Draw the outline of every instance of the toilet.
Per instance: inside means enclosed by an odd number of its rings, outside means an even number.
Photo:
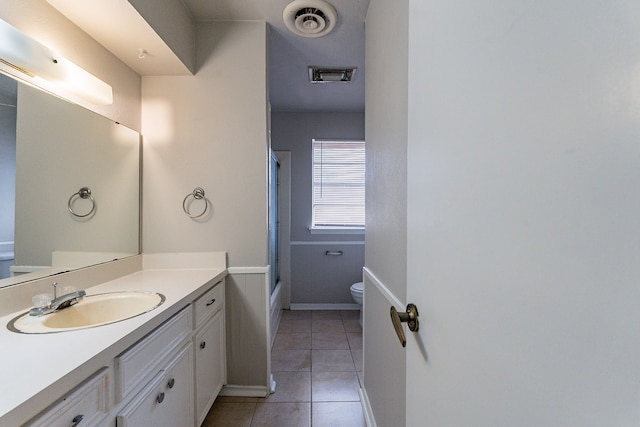
[[[360,312],[359,323],[361,327],[363,323],[363,313],[362,309],[363,301],[363,282],[358,282],[351,285],[350,290],[351,294],[354,301],[359,304],[360,308]]]

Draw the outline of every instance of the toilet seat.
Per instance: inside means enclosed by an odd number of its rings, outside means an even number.
[[[363,293],[364,289],[363,288],[363,282],[356,282],[358,283],[354,283],[351,287],[351,291],[355,293]]]
[[[359,306],[360,310],[359,321],[361,328],[363,324],[363,312],[362,308],[364,293],[364,289],[363,282],[357,282],[350,287],[350,291],[353,299]]]

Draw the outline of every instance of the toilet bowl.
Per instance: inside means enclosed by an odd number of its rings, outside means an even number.
[[[362,326],[363,318],[363,313],[362,309],[363,301],[363,292],[364,290],[363,286],[363,282],[357,282],[352,285],[350,289],[351,294],[354,301],[359,304],[360,308],[360,315],[359,320],[360,326]]]

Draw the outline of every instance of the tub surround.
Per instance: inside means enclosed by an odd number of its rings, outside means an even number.
[[[191,303],[211,286],[227,275],[225,252],[194,254],[147,254],[136,257],[141,269],[86,288],[88,295],[107,292],[131,290],[160,292],[166,297],[165,303],[152,311],[133,318],[116,323],[88,329],[48,334],[21,334],[9,331],[5,326],[8,322],[22,312],[24,308],[12,313],[3,312],[0,318],[0,340],[3,344],[0,360],[3,381],[0,404],[0,425],[21,425],[53,403],[61,396],[104,366],[112,366],[115,357]],[[12,292],[14,299],[25,300],[16,296],[16,289],[0,290],[0,299]],[[62,285],[69,284],[56,275],[56,280]],[[109,269],[109,265],[103,265],[101,269]],[[109,399],[113,406],[113,395]],[[136,260],[127,260],[133,264]]]

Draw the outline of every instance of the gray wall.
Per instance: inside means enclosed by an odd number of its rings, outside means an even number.
[[[352,283],[362,280],[362,267],[364,263],[364,236],[350,234],[312,234],[308,231],[311,224],[312,186],[312,139],[364,139],[364,113],[297,113],[275,112],[272,115],[272,146],[274,150],[291,151],[291,303],[296,304],[346,304],[353,303],[349,290]],[[344,256],[326,256],[325,251],[342,251]]]

